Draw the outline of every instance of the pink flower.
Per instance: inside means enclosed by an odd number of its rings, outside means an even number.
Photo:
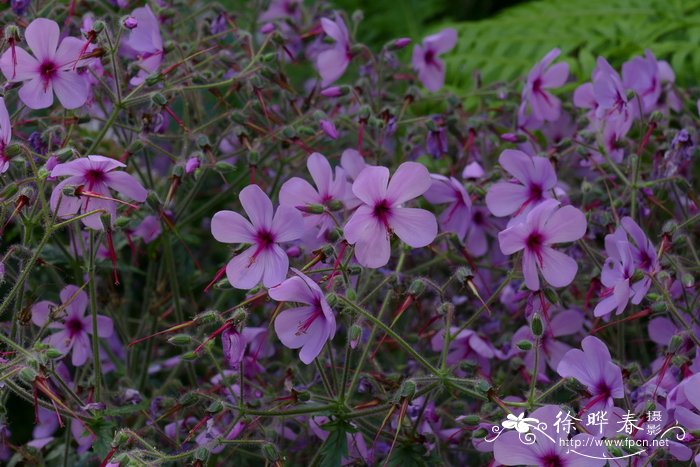
[[[90,61],[80,60],[83,43],[79,38],[68,37],[61,40],[58,23],[41,17],[31,22],[25,32],[26,41],[35,56],[32,56],[20,47],[13,47],[5,51],[0,60],[0,68],[9,82],[26,82],[19,91],[19,96],[24,104],[33,109],[42,109],[52,106],[54,92],[65,109],[74,109],[80,107],[86,102],[89,92],[86,80],[76,71],[76,67],[86,66]]]
[[[137,26],[130,30],[126,39],[122,41],[121,52],[128,58],[135,59],[140,72],[129,81],[132,86],[136,86],[140,84],[151,74],[156,72],[160,66],[163,60],[163,42],[161,34],[159,20],[147,4],[145,7],[137,8],[130,15],[136,20]]]
[[[88,156],[55,166],[51,173],[52,177],[69,176],[55,187],[51,196],[50,203],[52,211],[58,209],[59,217],[65,218],[95,210],[100,209],[109,214],[113,223],[116,218],[116,211],[118,200],[111,197],[110,189],[118,192],[130,199],[140,202],[146,201],[147,190],[133,177],[129,174],[115,169],[125,167],[124,163],[99,155]],[[101,230],[103,226],[98,212],[82,219],[83,224],[92,229]],[[75,196],[65,196],[63,192],[64,188],[69,186],[76,187]]]
[[[425,192],[424,196],[431,204],[448,204],[448,206],[442,213],[439,218],[440,227],[442,231],[455,233],[461,241],[465,238],[471,222],[471,200],[464,187],[460,182],[453,177],[449,178],[441,175],[432,174],[432,184],[428,191]]]
[[[157,216],[149,215],[144,218],[138,226],[134,230],[133,235],[142,239],[145,244],[149,244],[159,237],[162,232],[162,229],[160,220]]]
[[[307,181],[297,177],[293,177],[282,185],[279,196],[281,205],[293,207],[301,211],[307,227],[319,227],[318,236],[321,236],[335,225],[333,218],[327,210],[333,208],[333,202],[340,203],[353,200],[350,183],[346,180],[344,170],[340,167],[336,167],[334,177],[332,169],[327,159],[321,153],[312,153],[307,160],[307,168],[317,188],[312,187]],[[325,208],[322,213],[310,212],[313,206]]]
[[[419,79],[428,90],[433,92],[438,90],[443,86],[445,78],[445,66],[443,61],[438,56],[449,51],[456,45],[457,39],[457,33],[455,29],[447,28],[437,33],[426,37],[421,44],[416,44],[413,51],[412,60],[412,67],[418,74]]]
[[[299,271],[292,269],[296,276],[290,278],[269,290],[270,298],[280,302],[292,302],[301,303],[305,306],[284,310],[276,318],[274,324],[275,330],[280,340],[287,348],[294,349],[301,348],[299,355],[301,361],[306,364],[310,364],[318,355],[327,341],[333,339],[336,329],[336,321],[333,313],[320,287],[311,279]]]
[[[279,206],[276,213],[268,196],[256,185],[249,185],[240,192],[239,199],[250,221],[234,211],[218,211],[212,219],[211,226],[212,234],[216,240],[225,243],[244,244],[253,244],[247,250],[236,256],[228,263],[226,271],[229,282],[235,287],[241,289],[251,289],[262,281],[265,287],[275,286],[284,280],[289,267],[288,255],[278,244],[299,239],[303,233],[303,219],[297,210],[288,206]]]
[[[524,88],[522,92],[522,99],[521,114],[524,115],[527,106],[529,105],[532,111],[532,116],[537,120],[541,122],[546,121],[554,122],[559,118],[561,110],[561,103],[559,99],[545,90],[562,86],[566,81],[568,77],[569,68],[568,64],[563,62],[550,66],[553,61],[562,53],[557,47],[551,51],[530,71]]]
[[[9,169],[10,158],[7,154],[7,148],[10,142],[12,134],[11,121],[4,100],[4,98],[0,97],[0,175]]]
[[[431,180],[429,172],[423,165],[413,162],[405,162],[399,166],[391,180],[387,167],[368,166],[359,174],[352,187],[353,192],[362,203],[347,222],[344,229],[346,241],[355,246],[355,256],[361,265],[371,268],[378,268],[387,264],[390,257],[390,235],[394,233],[409,246],[416,248],[429,245],[437,235],[437,223],[434,215],[426,210],[402,207],[404,203],[421,195],[430,188]]]
[[[68,285],[60,291],[61,305],[62,310],[56,314],[55,310],[60,306],[50,301],[42,301],[35,304],[32,308],[32,322],[38,326],[43,326],[48,323],[48,329],[59,330],[45,339],[45,342],[65,354],[72,353],[72,365],[81,366],[86,362],[92,353],[90,336],[93,332],[92,317],[84,315],[88,305],[88,297],[86,293],[74,285]],[[113,324],[111,319],[98,314],[97,321],[98,337],[107,338],[113,334]]]
[[[552,197],[551,191],[557,183],[557,178],[553,167],[547,158],[539,157],[532,157],[519,150],[507,149],[502,152],[499,158],[499,163],[515,180],[504,182],[498,182],[491,187],[486,196],[486,204],[489,210],[496,216],[501,217],[513,214],[524,215],[541,202]]]
[[[587,227],[587,223],[584,214],[579,210],[572,206],[559,207],[559,202],[555,200],[548,200],[543,202],[529,213],[522,223],[517,224],[499,233],[498,237],[502,254],[511,255],[523,249],[522,267],[525,283],[529,289],[535,291],[541,289],[537,269],[541,271],[544,278],[549,284],[555,287],[563,287],[568,285],[573,281],[578,267],[576,261],[570,257],[553,249],[552,244],[575,241],[584,235]]]
[[[327,18],[321,18],[321,24],[323,31],[335,41],[332,47],[320,53],[316,60],[316,65],[319,73],[322,79],[321,86],[326,87],[338,80],[344,73],[351,60],[350,45],[350,37],[346,26],[341,16],[336,13],[334,21]]]

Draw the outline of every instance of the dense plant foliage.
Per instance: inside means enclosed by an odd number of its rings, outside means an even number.
[[[698,295],[698,121],[697,94],[677,84],[673,65],[644,50],[615,68],[600,56],[586,73],[571,68],[558,48],[542,50],[510,84],[485,82],[445,92],[445,77],[477,70],[454,65],[463,55],[464,31],[450,27],[421,38],[399,37],[376,49],[363,44],[363,22],[320,3],[278,0],[232,12],[214,3],[151,2],[138,5],[87,0],[79,3],[15,2],[2,15],[0,126],[0,460],[11,465],[220,465],[465,465],[614,465],[698,461],[700,418],[700,333]]]

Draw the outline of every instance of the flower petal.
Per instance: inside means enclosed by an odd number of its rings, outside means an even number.
[[[273,206],[271,201],[268,196],[264,193],[258,185],[249,185],[240,192],[239,197],[241,203],[255,229],[265,228],[269,229],[272,227],[273,213]]]
[[[578,209],[572,206],[567,205],[553,212],[546,222],[546,235],[545,244],[551,244],[575,241],[583,237],[587,228],[587,222],[584,214]]]
[[[289,267],[289,260],[285,251],[276,244],[269,249],[260,253],[257,260],[264,264],[264,268],[263,285],[268,288],[278,285],[286,278]]]
[[[430,212],[423,209],[411,208],[394,208],[389,223],[392,229],[402,241],[410,246],[415,248],[427,246],[434,240],[437,234],[437,223],[434,215]]]
[[[107,186],[130,199],[140,202],[144,202],[147,198],[148,192],[133,176],[125,172],[119,171],[112,171],[104,175]]]
[[[502,217],[510,215],[516,212],[528,199],[528,189],[521,184],[508,182],[498,182],[491,186],[485,197],[486,204],[490,212],[497,217]]]
[[[224,243],[254,243],[255,239],[255,232],[250,222],[237,212],[225,210],[216,213],[213,217],[211,223],[211,231],[214,238],[218,241]]]
[[[429,189],[432,183],[432,180],[429,172],[425,166],[419,163],[413,162],[404,162],[397,169],[388,184],[386,197],[392,205],[400,205],[421,195]]]
[[[28,107],[35,110],[47,108],[53,104],[53,87],[51,81],[45,85],[43,80],[39,77],[35,77],[25,82],[23,86],[19,90],[18,94],[23,103]]]
[[[304,232],[304,222],[301,213],[295,208],[287,206],[279,206],[274,216],[272,223],[272,232],[274,233],[276,242],[289,242],[301,238]]]
[[[85,77],[73,71],[60,71],[55,74],[51,81],[53,85],[53,89],[64,108],[69,109],[75,109],[83,106],[87,100],[89,95],[89,88]]]
[[[541,251],[542,260],[539,266],[546,281],[551,285],[555,287],[563,287],[569,285],[573,280],[579,267],[574,259],[549,247],[543,247]]]
[[[276,286],[269,289],[268,293],[271,298],[279,302],[291,302],[304,303],[310,305],[314,303],[316,298],[314,292],[304,280],[298,276],[293,276]]]
[[[352,186],[352,191],[360,200],[369,205],[373,205],[376,202],[385,199],[387,195],[387,188],[389,181],[389,169],[381,166],[366,166],[357,177]]]
[[[251,259],[258,247],[253,246],[242,253],[236,256],[228,263],[226,268],[227,278],[233,287],[246,290],[254,287],[260,283],[262,279],[264,270],[264,265],[262,261]]]
[[[47,60],[53,60],[58,46],[60,32],[58,24],[54,21],[44,18],[37,18],[31,22],[25,31],[25,39],[37,60],[40,62]]]
[[[21,47],[14,47],[15,57],[13,59],[13,52],[10,46],[3,54],[0,58],[0,68],[9,82],[19,82],[39,77],[38,69],[40,64],[37,60]]]

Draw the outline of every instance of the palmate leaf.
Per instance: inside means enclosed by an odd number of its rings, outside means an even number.
[[[339,467],[342,463],[342,459],[348,455],[347,434],[355,431],[350,424],[342,420],[336,420],[322,425],[322,428],[330,433],[329,434],[320,450],[321,467]]]
[[[597,56],[604,56],[616,67],[634,55],[641,55],[647,47],[660,59],[665,59],[673,66],[679,84],[694,83],[700,73],[700,0],[540,0],[511,8],[488,20],[451,25],[459,31],[459,42],[454,51],[445,57],[448,72],[446,82],[449,88],[458,93],[473,87],[473,73],[478,69],[484,83],[514,79],[522,76],[552,48],[559,47],[563,53],[563,59],[570,63],[572,73],[580,80],[589,80]]]

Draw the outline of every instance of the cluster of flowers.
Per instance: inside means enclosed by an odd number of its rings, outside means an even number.
[[[499,82],[473,91],[444,92],[447,55],[459,40],[451,28],[426,37],[407,54],[411,39],[399,37],[376,52],[355,40],[342,13],[303,6],[299,0],[273,0],[265,11],[232,14],[208,3],[188,14],[161,1],[133,9],[122,3],[57,12],[81,37],[62,35],[56,20],[26,15],[44,9],[16,1],[6,14],[0,68],[6,80],[0,104],[0,288],[0,347],[0,460],[95,461],[111,466],[231,458],[259,460],[260,452],[269,462],[335,465],[357,462],[531,465],[596,465],[676,459],[698,461],[700,352],[696,248],[700,206],[692,188],[697,180],[697,118],[692,92],[676,87],[672,68],[649,51],[622,64],[621,74],[600,57],[588,83],[569,89],[574,80],[556,48],[531,69],[519,95]],[[683,428],[666,446],[626,452],[591,440],[649,439],[676,427]],[[32,438],[21,439],[22,413],[34,407]],[[561,419],[568,414],[567,431],[526,422]],[[606,420],[625,421],[624,430],[603,427]]]

